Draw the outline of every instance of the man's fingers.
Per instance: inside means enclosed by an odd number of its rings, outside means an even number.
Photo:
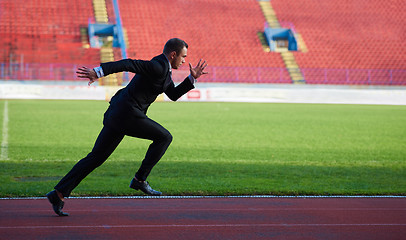
[[[85,72],[81,72],[77,71],[76,73],[79,75],[87,75],[89,74]]]
[[[199,63],[197,66],[197,67],[202,68],[206,62],[207,61],[203,61],[202,64],[200,60]]]
[[[206,65],[202,67],[202,69],[206,68],[208,65],[207,63]]]
[[[77,77],[82,78],[91,78],[89,76],[85,75],[77,75]]]
[[[208,66],[206,60],[200,59],[196,66],[194,68],[190,62],[189,61],[189,66],[191,74],[196,78],[200,77],[201,75],[208,74],[208,72],[203,70]]]
[[[80,71],[76,71],[76,72],[79,78],[80,77],[88,77],[89,76],[89,72]]]
[[[77,69],[83,72],[88,72],[88,68],[84,67],[80,67]]]
[[[88,86],[90,86],[94,81],[95,83],[95,80],[91,80],[88,82]]]
[[[82,73],[89,73],[90,71],[90,69],[86,67],[79,67],[77,73],[81,72]]]
[[[202,63],[202,59],[200,59],[195,68],[199,68],[203,69],[203,68],[207,67],[208,64],[207,64],[205,59]],[[189,67],[192,68],[192,66],[190,62],[189,63]]]

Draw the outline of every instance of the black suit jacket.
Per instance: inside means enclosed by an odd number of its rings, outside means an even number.
[[[183,82],[176,86],[172,80],[168,61],[165,56],[166,55],[161,54],[148,61],[127,59],[114,62],[102,63],[101,66],[105,76],[114,73],[126,71],[136,73],[134,77],[126,87],[118,91],[112,98],[110,102],[109,112],[109,116],[113,118],[117,118],[138,117],[145,118],[148,108],[155,100],[159,94],[164,93],[172,100],[175,101],[194,87],[189,78],[187,77]]]

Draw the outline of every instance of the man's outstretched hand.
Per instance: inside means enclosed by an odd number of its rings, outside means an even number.
[[[190,62],[189,64],[190,70],[190,74],[196,79],[200,77],[201,75],[208,74],[208,72],[204,72],[204,70],[207,66],[206,61],[203,61],[202,63],[202,59],[200,59],[196,67],[193,68]]]
[[[79,78],[88,78],[89,80],[88,84],[89,86],[98,79],[96,72],[92,69],[90,69],[86,67],[82,66],[83,67],[79,67],[76,73]]]

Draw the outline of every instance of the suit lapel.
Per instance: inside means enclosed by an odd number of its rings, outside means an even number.
[[[160,56],[164,62],[165,66],[167,70],[166,76],[165,79],[163,86],[163,93],[171,84],[172,82],[173,84],[172,77],[172,70],[169,65],[169,63],[167,59],[164,54],[161,54]]]
[[[169,70],[165,80],[163,87],[163,92],[173,83],[171,75],[171,71],[170,73]]]
[[[172,78],[172,74],[171,69],[169,65],[169,63],[167,59],[164,54],[162,54],[152,58],[155,60],[163,63],[165,67],[165,76],[162,82],[162,92],[166,92],[165,91],[171,84],[173,84]]]

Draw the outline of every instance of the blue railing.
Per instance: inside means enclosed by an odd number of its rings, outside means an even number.
[[[123,28],[120,12],[119,7],[118,0],[113,0],[113,4],[115,16],[117,30],[118,32],[118,39],[122,54],[122,58],[125,59],[127,59],[127,54],[126,45]]]
[[[119,7],[118,0],[113,0],[113,4],[115,16],[117,31],[118,39],[121,50],[122,55],[122,59],[127,59],[127,48],[123,28],[120,11]],[[124,81],[128,81],[129,80],[129,76],[128,73],[124,73],[123,75],[123,79]]]

